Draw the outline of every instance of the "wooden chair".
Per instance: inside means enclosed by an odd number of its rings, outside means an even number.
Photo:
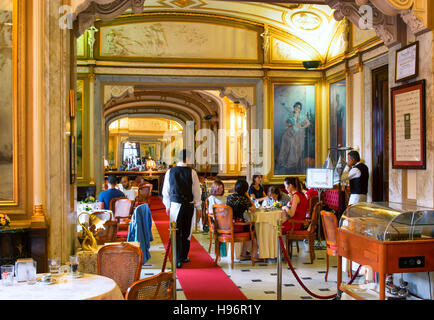
[[[172,300],[173,298],[174,280],[172,271],[167,273],[161,273],[157,275],[144,279],[138,281],[129,287],[126,293],[125,298],[127,300]]]
[[[213,211],[215,227],[215,241],[216,263],[218,262],[220,255],[220,243],[231,243],[231,268],[235,267],[234,266],[234,243],[237,242],[252,241],[252,246],[251,255],[252,265],[255,265],[254,254],[256,250],[256,240],[255,242],[253,227],[254,223],[252,222],[240,223],[242,222],[233,222],[233,211],[231,207],[226,205],[213,205]],[[240,233],[234,233],[234,226],[249,226],[249,231]]]
[[[329,256],[337,256],[337,233],[338,223],[336,215],[334,213],[326,211],[321,211],[321,219],[325,237],[326,243],[326,269],[325,280],[327,283],[327,279],[329,270]]]
[[[136,207],[143,204],[149,204],[151,196],[152,196],[153,185],[148,182],[147,182],[140,184],[138,187],[138,195],[136,198],[135,202],[134,207]]]
[[[123,243],[121,244],[110,245],[102,247],[98,252],[97,259],[97,270],[98,274],[112,279],[117,283],[121,290],[122,294],[125,294],[129,287],[140,279],[140,275],[143,261],[143,254],[141,249],[128,243]]]
[[[312,214],[310,219],[300,220],[288,220],[292,225],[292,229],[286,233],[286,243],[287,251],[292,259],[292,241],[300,241],[307,240],[309,244],[309,250],[311,263],[313,263],[315,256],[314,243],[315,241],[319,210],[320,208],[320,203],[317,203],[312,210]],[[310,226],[305,230],[294,230],[294,224],[301,223],[305,225],[307,224]],[[297,246],[298,252],[299,254],[299,249]]]
[[[327,282],[328,273],[329,269],[329,256],[337,256],[337,249],[338,251],[337,242],[337,238],[338,220],[336,216],[333,212],[321,211],[321,219],[325,237],[326,243],[326,268],[325,281]],[[350,278],[352,275],[352,261],[348,259],[348,268],[347,273]]]
[[[128,237],[129,226],[131,219],[131,209],[132,203],[128,198],[123,197],[119,198],[115,198],[110,201],[110,209],[113,213],[114,217],[117,221],[118,226],[117,230],[116,241],[126,241]]]

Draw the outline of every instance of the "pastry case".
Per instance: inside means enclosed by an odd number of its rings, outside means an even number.
[[[379,296],[380,300],[385,300],[385,278],[386,274],[399,273],[422,272],[434,271],[434,210],[430,209],[407,205],[391,203],[361,203],[348,207],[341,218],[338,230],[338,289],[346,292],[346,287],[341,285],[342,257],[363,265],[368,265],[375,271],[379,273]]]

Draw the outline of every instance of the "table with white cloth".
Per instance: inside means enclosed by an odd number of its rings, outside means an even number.
[[[36,284],[30,285],[25,282],[19,284],[15,278],[13,286],[4,286],[0,285],[0,300],[124,300],[121,290],[114,280],[106,277],[95,275],[84,274],[83,277],[74,279],[64,276],[56,278],[57,282],[53,284],[45,284],[39,281]]]
[[[255,222],[255,229],[259,250],[259,259],[275,259],[277,256],[277,228],[278,222],[281,218],[282,210],[271,210],[260,208],[262,209],[257,209],[254,213],[250,212],[250,221]]]

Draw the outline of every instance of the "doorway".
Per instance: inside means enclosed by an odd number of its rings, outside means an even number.
[[[389,142],[390,138],[389,131],[389,94],[388,71],[388,66],[386,65],[372,71],[373,93],[372,91],[373,100],[372,117],[373,121],[372,125],[373,149],[372,160],[373,158],[372,179],[373,186],[372,191],[372,201],[374,202],[389,201]]]

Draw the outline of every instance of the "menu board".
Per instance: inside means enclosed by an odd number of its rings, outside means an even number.
[[[333,169],[321,169],[309,168],[311,169],[307,169],[306,184],[307,188],[320,189],[333,189],[334,185],[333,177],[334,171]]]

